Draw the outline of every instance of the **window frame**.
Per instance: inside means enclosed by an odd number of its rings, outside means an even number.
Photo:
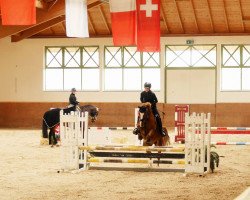
[[[242,87],[243,83],[243,69],[250,69],[250,64],[249,66],[245,66],[243,62],[243,50],[245,46],[249,46],[250,48],[250,44],[221,44],[221,61],[220,78],[220,92],[249,92],[250,90],[250,89],[245,90],[244,91]],[[222,89],[222,70],[224,69],[240,69],[240,90],[230,89]],[[233,57],[234,52],[239,48],[240,52],[240,62],[238,66],[227,66],[223,65],[225,64],[223,59],[224,49],[226,50],[225,46],[238,46],[238,47],[232,54],[227,51],[228,52],[230,56],[226,61],[227,62],[231,57],[237,62]],[[248,51],[249,55],[249,57],[245,63],[249,61],[250,59],[250,51]]]
[[[104,69],[103,91],[106,92],[137,92],[142,90],[143,88],[143,69],[161,69],[161,56],[160,52],[140,52],[135,51],[135,53],[129,53],[128,49],[127,51],[126,49],[130,47],[136,48],[136,46],[119,46],[105,45],[104,48],[104,55],[103,53],[104,59],[104,64],[103,71]],[[105,70],[107,69],[121,69],[122,71],[122,86],[121,90],[110,90],[105,88]],[[137,90],[128,90],[124,89],[124,70],[126,70],[127,69],[140,69],[141,78],[140,76],[141,82],[141,89]],[[106,65],[106,49],[110,47],[115,47],[120,48],[121,52],[121,65],[118,67],[110,67]],[[140,53],[140,62],[138,66],[128,66],[124,65],[127,64],[129,61],[125,63],[124,57],[124,55],[125,49],[131,56],[130,60],[131,59],[133,59],[134,54],[139,53]],[[158,53],[159,55],[159,63],[157,63],[157,66],[146,66],[146,68],[143,64],[143,56],[145,53],[149,54],[149,58],[147,61],[148,61],[152,58],[155,53]],[[161,90],[161,81],[160,82],[160,88],[158,89],[154,89],[155,92],[160,92]],[[110,53],[112,56],[111,60],[112,59],[113,59],[115,55],[114,56]],[[161,76],[160,78],[159,76],[159,80],[161,80]],[[152,54],[151,56],[150,53]]]
[[[184,70],[182,69],[189,70],[201,69],[203,70],[212,69],[216,69],[217,67],[217,62],[218,58],[217,53],[217,44],[203,44],[191,45],[180,44],[176,45],[165,45],[165,59],[164,64],[166,69],[169,70]],[[166,52],[167,54],[167,48],[169,47],[171,46],[175,47],[175,46],[179,47],[180,46],[187,47],[185,51],[188,49],[189,49],[191,53],[190,54],[190,60],[189,64],[187,63],[188,66],[184,67],[183,66],[177,67],[169,67],[167,64],[167,57]],[[192,59],[192,54],[193,48],[203,46],[212,46],[212,48],[204,55],[198,51],[202,56],[199,60],[194,63],[195,64],[199,62],[200,60],[204,58],[208,60],[214,66],[205,67],[207,66],[200,67],[202,66],[193,66]],[[214,63],[207,58],[206,57],[207,54],[213,50],[214,48],[215,50],[215,57],[216,55],[215,61]],[[170,64],[179,57],[178,55]],[[173,53],[174,51],[170,49]],[[185,62],[184,60],[183,62]]]
[[[76,89],[79,91],[86,91],[91,92],[100,91],[101,89],[101,83],[100,79],[101,75],[100,58],[100,46],[96,45],[91,45],[87,46],[46,46],[44,47],[44,51],[45,57],[44,55],[43,82],[43,91],[46,92],[62,92],[66,91],[67,92],[71,90],[69,89],[65,89],[65,84],[64,86],[65,80],[64,75],[65,69],[69,70],[72,69],[72,70],[76,69],[80,69],[81,75],[81,81],[80,86],[81,84],[81,89]],[[83,89],[83,79],[82,72],[83,74],[83,69],[99,69],[99,88],[95,90],[89,90]],[[62,71],[63,76],[62,79],[62,90],[54,89],[46,89],[46,70],[49,69],[61,69]],[[60,67],[48,67],[47,62],[47,51],[51,48],[60,48],[60,49],[62,52],[62,63]],[[65,53],[67,48],[78,48],[77,52],[78,51],[80,51],[80,65],[77,67],[67,67],[65,64]],[[87,63],[83,63],[83,50],[86,48],[96,48],[96,49],[93,54],[90,55],[86,50],[85,50],[89,55],[90,56],[88,60],[92,59],[92,57],[97,51],[98,55],[98,64],[93,58],[94,62],[98,65],[95,67],[89,67],[84,65]],[[69,63],[71,59],[75,59],[74,58],[75,53],[70,59],[68,62]]]

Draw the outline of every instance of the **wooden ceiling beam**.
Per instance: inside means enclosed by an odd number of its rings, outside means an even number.
[[[92,8],[99,6],[105,2],[100,1],[102,0],[98,0],[94,2],[87,5],[88,10],[89,9]]]
[[[227,13],[226,9],[226,5],[225,0],[222,0],[223,4],[223,8],[225,20],[228,31],[229,33],[230,31],[230,27],[229,26]]]
[[[65,33],[66,31],[66,26],[64,20],[61,24],[61,25],[63,29]]]
[[[210,36],[250,36],[250,32],[248,33],[216,33],[198,34],[184,34],[186,33],[180,34],[161,34],[161,37],[193,37]],[[29,38],[67,38],[67,36],[65,35],[34,35]],[[92,36],[92,38],[109,38],[112,36],[108,35],[95,35],[97,36]]]
[[[197,20],[197,16],[195,10],[193,0],[190,0],[191,6],[193,11],[195,22],[195,23],[198,33],[200,33],[200,31]]]
[[[162,1],[160,1],[160,5],[161,9],[160,9],[162,17],[163,18],[164,24],[166,28],[168,33],[170,33],[170,30],[169,30],[167,21],[165,13],[163,7]]]
[[[29,37],[38,33],[53,26],[62,22],[65,20],[65,15],[64,15],[45,22],[38,25],[34,26],[31,28],[27,30],[21,32],[17,35],[12,35],[11,38],[11,42],[17,42]]]
[[[243,14],[242,7],[241,0],[238,0],[238,3],[240,8],[241,22],[243,32],[245,32],[245,27],[243,19]]]
[[[94,33],[95,36],[97,33],[95,28],[92,22],[92,19],[88,10],[88,20],[91,28]]]
[[[28,26],[4,26],[0,24],[0,39],[26,30],[33,27],[50,20],[54,18],[56,18],[60,16],[65,15],[65,0],[57,0],[57,2],[51,9],[47,11],[39,9],[37,11],[37,23],[36,25]],[[87,8],[90,9],[97,6],[102,5],[100,4],[104,3],[99,0],[97,1],[96,1],[87,5]]]
[[[38,9],[37,12],[37,24],[34,26],[37,26],[37,25],[45,22],[52,19],[65,14],[65,0],[59,0],[58,2],[51,10],[47,11]],[[31,26],[4,26],[0,24],[0,39],[6,37],[28,29],[32,27],[33,27],[33,25]]]
[[[48,5],[48,10],[52,9],[52,7],[59,1],[57,0],[56,0],[52,2]]]
[[[192,37],[208,36],[250,36],[250,32],[247,33],[247,32],[243,33],[209,33],[195,34],[191,33],[193,34],[184,34],[186,33],[182,34],[162,34],[161,37],[188,37],[192,36],[190,37],[194,36]]]
[[[101,7],[99,7],[99,10],[102,18],[105,26],[108,31],[109,34],[111,34],[111,31],[107,23],[107,21],[104,15],[103,11]]]
[[[49,28],[53,35],[55,35],[56,34],[54,30],[53,31],[53,27],[51,27]]]
[[[183,33],[185,33],[184,26],[183,28],[183,23],[181,19],[180,12],[178,5],[176,1],[177,0],[174,0],[174,5],[177,11],[177,17],[178,19]]]
[[[214,24],[212,18],[211,9],[210,5],[209,0],[206,0],[206,1],[208,8],[209,14],[209,18],[212,30],[212,32],[216,32],[214,30]]]

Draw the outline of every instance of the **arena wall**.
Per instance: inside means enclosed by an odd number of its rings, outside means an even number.
[[[165,125],[170,127],[174,126],[174,104],[189,104],[191,112],[212,112],[212,126],[250,126],[248,121],[250,114],[250,92],[224,92],[220,91],[220,71],[221,61],[220,44],[240,44],[249,44],[250,36],[227,36],[218,37],[169,37],[161,38],[161,90],[155,93],[159,100],[159,110],[162,110],[167,114],[163,120]],[[16,43],[11,43],[10,38],[0,39],[0,89],[1,93],[0,98],[0,128],[40,128],[43,113],[52,107],[65,107],[67,104],[69,92],[47,92],[43,90],[44,54],[44,46],[51,46],[100,45],[100,68],[104,67],[103,54],[103,49],[104,45],[112,45],[112,38],[78,39],[29,39]],[[90,103],[96,105],[101,108],[100,115],[97,126],[132,126],[134,122],[134,113],[133,109],[139,104],[139,91],[135,92],[109,92],[101,90],[97,92],[77,92],[77,99],[84,104]],[[165,45],[185,45],[187,39],[194,39],[194,44],[218,44],[217,49],[217,69],[197,69],[193,70],[187,69],[169,70],[165,70],[164,66],[165,56]]]
[[[45,102],[2,102],[0,105],[0,128],[33,128],[37,129],[41,128],[43,114],[53,106],[54,107],[63,107],[67,105],[67,102]],[[245,127],[249,127],[250,111],[250,104],[244,103],[245,104],[227,103],[220,103],[216,104],[190,104],[190,112],[195,112],[199,113],[202,112],[206,113],[211,112],[211,126],[225,126],[227,127],[232,126]],[[97,122],[94,124],[90,124],[90,126],[96,126],[121,127],[134,126],[134,108],[138,106],[138,103],[110,103],[86,102],[81,105],[87,104],[91,104],[96,106],[100,108],[100,113]],[[165,116],[162,115],[163,125],[169,127],[174,127],[174,104],[166,104],[160,103],[158,106],[159,111],[165,113]]]

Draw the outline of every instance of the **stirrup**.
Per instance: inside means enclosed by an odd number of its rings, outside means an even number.
[[[161,134],[164,138],[166,135],[166,134],[164,130],[162,130]]]

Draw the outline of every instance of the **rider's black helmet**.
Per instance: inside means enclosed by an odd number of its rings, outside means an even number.
[[[71,92],[76,92],[76,90],[77,89],[73,88],[72,87]]]
[[[151,88],[151,83],[147,82],[144,83],[144,88],[149,87],[147,88]]]

